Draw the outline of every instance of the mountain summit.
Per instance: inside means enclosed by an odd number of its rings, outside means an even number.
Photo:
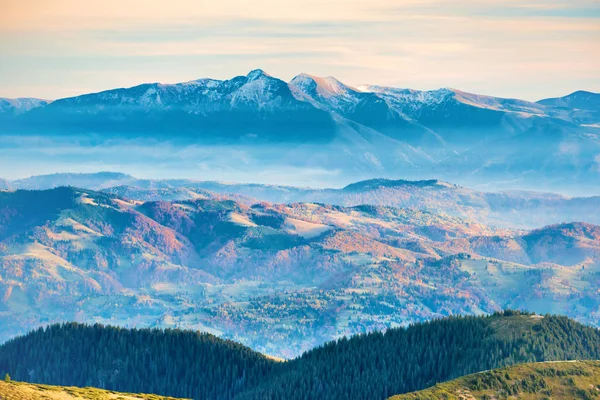
[[[0,100],[0,138],[16,135],[30,135],[52,141],[60,137],[95,138],[94,149],[102,149],[105,143],[117,143],[124,140],[139,140],[143,144],[169,141],[181,146],[211,146],[211,154],[200,157],[207,171],[240,171],[253,173],[271,169],[280,171],[283,167],[304,172],[339,176],[339,182],[370,179],[376,176],[421,179],[430,176],[467,185],[488,185],[496,189],[530,189],[580,193],[600,187],[600,154],[598,94],[580,91],[565,97],[534,102],[480,95],[449,88],[427,91],[371,85],[352,87],[333,77],[319,77],[303,73],[286,82],[256,68],[247,74],[223,80],[205,78],[177,84],[149,83],[61,99],[51,102],[33,99]],[[112,165],[116,161],[90,157],[82,161]],[[230,158],[229,149],[233,144],[240,157]]]

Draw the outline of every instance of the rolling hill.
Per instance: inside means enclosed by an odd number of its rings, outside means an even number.
[[[102,388],[132,392],[145,392],[207,400],[216,399],[383,399],[393,395],[426,388],[436,383],[479,371],[529,362],[598,359],[600,355],[600,332],[563,317],[543,316],[508,311],[485,317],[452,317],[415,325],[340,339],[318,347],[288,362],[275,361],[235,343],[192,331],[131,329],[73,324],[54,325],[11,340],[0,347],[0,371],[7,371],[14,379],[42,383],[64,385],[96,385]]]
[[[546,225],[577,221],[600,224],[600,218],[595,211],[600,205],[600,196],[586,197],[569,197],[556,194],[526,191],[488,192],[475,190],[435,179],[414,181],[394,179],[372,179],[353,183],[339,189],[329,188],[318,189],[290,186],[202,181],[190,179],[140,179],[121,173],[102,172],[98,173],[67,173],[43,175],[5,182],[4,188],[38,190],[49,189],[67,185],[94,190],[100,190],[133,200],[152,201],[188,200],[209,196],[207,191],[224,196],[249,205],[262,201],[277,203],[310,202],[346,206],[372,205],[414,209],[445,214],[509,228],[531,229]]]
[[[478,400],[507,397],[517,399],[592,399],[600,397],[600,361],[566,361],[564,362],[550,362],[523,364],[470,375],[447,382],[438,384],[434,387],[420,391],[391,397],[390,400],[400,400],[469,399]]]
[[[238,341],[271,355],[291,357],[334,338],[412,323],[446,315],[491,312],[509,307],[540,312],[565,314],[586,323],[597,324],[600,299],[597,291],[600,256],[596,225],[577,223],[564,224],[531,231],[503,229],[448,215],[410,209],[376,206],[344,207],[310,203],[298,204],[242,203],[206,191],[193,200],[147,201],[132,200],[109,193],[66,187],[42,191],[0,192],[0,337],[6,339],[46,323],[66,321],[95,322],[125,326],[180,327],[203,330]]]
[[[350,207],[364,205],[384,206],[400,208],[407,208],[445,214],[477,221],[486,224],[509,228],[528,229],[571,221],[579,221],[600,224],[600,219],[594,211],[600,206],[600,196],[586,197],[570,197],[549,193],[525,192],[514,191],[508,192],[483,192],[436,180],[416,181],[377,179],[357,182],[340,189],[316,189],[273,185],[243,184],[212,182],[201,182],[189,180],[179,181],[149,181],[139,180],[128,186],[129,193],[122,190],[118,192],[113,188],[105,191],[124,194],[133,198],[143,198],[149,189],[142,188],[156,186],[181,190],[185,188],[195,190],[202,189],[228,196],[242,196],[246,198],[278,203],[306,202],[331,204]],[[181,191],[181,196],[175,199],[186,199],[195,197]],[[10,182],[15,186],[19,182]]]

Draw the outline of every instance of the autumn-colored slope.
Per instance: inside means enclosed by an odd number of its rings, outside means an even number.
[[[273,355],[290,356],[340,335],[369,331],[456,313],[492,312],[507,307],[565,314],[590,323],[597,322],[599,261],[597,227],[587,224],[566,224],[530,232],[502,229],[448,215],[416,210],[374,206],[345,207],[310,203],[279,204],[259,203],[250,205],[210,194],[190,200],[144,202],[72,187],[43,191],[0,192],[0,340],[47,322],[73,320],[149,326],[185,326],[235,338]],[[284,348],[278,343],[291,342]]]

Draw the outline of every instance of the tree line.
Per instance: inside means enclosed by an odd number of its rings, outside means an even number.
[[[320,399],[384,399],[392,395],[418,390],[464,375],[494,368],[528,362],[577,359],[600,359],[600,331],[560,316],[539,316],[513,311],[507,311],[489,316],[450,317],[385,331],[358,335],[329,342],[287,362],[274,361],[237,343],[220,339],[210,334],[170,329],[127,329],[97,325],[67,324],[53,325],[12,340],[0,347],[0,374],[9,373],[14,380],[60,385],[93,386],[117,391],[151,393],[195,399],[231,399],[244,400],[267,399],[305,400]]]

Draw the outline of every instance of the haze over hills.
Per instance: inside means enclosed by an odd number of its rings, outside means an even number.
[[[598,359],[600,355],[600,332],[596,329],[584,326],[564,317],[528,315],[511,310],[485,317],[454,317],[337,340],[311,350],[299,357],[285,362],[275,361],[236,343],[193,331],[132,329],[74,324],[54,325],[11,340],[0,347],[0,372],[8,372],[16,380],[63,385],[94,385],[102,388],[132,392],[144,392],[206,400],[221,399],[379,399],[428,387],[436,383],[475,372],[527,362]],[[587,367],[579,372],[581,377],[597,372],[594,364],[581,363]],[[511,375],[516,373],[523,366],[508,370]],[[471,375],[460,382],[470,382]]]
[[[575,119],[584,124],[597,124],[600,119],[600,97],[595,93],[584,91],[577,91],[567,96],[556,98],[552,98],[541,100],[537,103],[544,105],[562,109],[568,112],[570,117]]]
[[[600,235],[598,226],[586,223],[569,223],[528,231],[499,228],[479,221],[422,210],[369,205],[349,207],[310,203],[277,204],[235,201],[209,191],[195,192],[194,199],[146,202],[105,192],[65,187],[41,191],[0,192],[0,337],[5,339],[47,322],[70,321],[102,322],[126,326],[185,327],[209,331],[277,356],[291,356],[338,336],[401,325],[450,314],[491,312],[508,307],[564,314],[590,324],[597,324],[600,299],[596,290],[600,268]]]
[[[70,186],[98,190],[118,186],[132,184],[139,180],[131,176],[126,174],[115,172],[100,172],[96,173],[59,173],[44,175],[34,176],[6,183],[7,186],[16,189],[41,190],[50,189],[62,186]]]
[[[327,188],[315,189],[306,187],[203,181],[188,179],[138,179],[130,175],[112,172],[93,173],[65,173],[35,176],[13,181],[0,181],[0,188],[44,190],[67,185],[94,190],[102,190],[129,199],[146,201],[192,200],[199,197],[208,198],[217,194],[250,205],[263,201],[275,203],[290,203],[299,202],[322,203],[349,207],[361,205],[370,205],[405,208],[446,214],[506,228],[529,229],[555,224],[576,221],[600,224],[600,216],[596,211],[600,206],[600,196],[573,198],[556,194],[525,191],[482,192],[435,179],[418,181],[381,179],[374,179],[352,183],[342,188]]]
[[[0,129],[0,137],[7,145],[21,147],[10,138],[17,135],[41,138],[42,147],[35,141],[29,143],[29,155],[36,153],[38,162],[51,167],[79,164],[100,165],[124,164],[127,169],[161,165],[163,171],[197,171],[214,176],[251,175],[264,171],[284,171],[295,179],[295,183],[317,181],[323,186],[359,179],[401,176],[416,180],[433,176],[459,183],[497,189],[538,189],[581,195],[586,193],[597,194],[600,184],[598,118],[598,94],[578,92],[563,98],[532,102],[472,94],[452,89],[424,91],[364,85],[359,88],[348,86],[332,77],[324,78],[301,74],[287,83],[258,69],[247,74],[227,80],[204,79],[178,84],[146,84],[46,102],[29,101],[26,106],[0,108],[4,121]],[[156,146],[161,144],[165,152],[156,152]],[[126,147],[135,148],[124,158]],[[22,148],[21,163],[27,155]]]

